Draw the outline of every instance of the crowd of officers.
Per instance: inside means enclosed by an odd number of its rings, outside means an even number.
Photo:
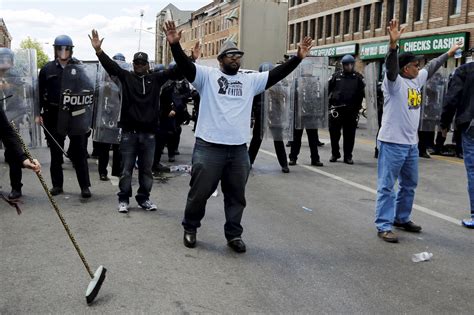
[[[107,72],[121,87],[121,100],[122,106],[119,124],[121,131],[120,145],[94,141],[92,156],[98,156],[100,180],[109,181],[107,169],[110,148],[114,153],[112,175],[120,177],[118,199],[118,212],[127,213],[132,195],[132,175],[134,168],[138,168],[139,187],[135,198],[139,206],[148,211],[156,210],[157,206],[150,200],[153,178],[166,168],[161,163],[163,151],[167,146],[168,162],[174,162],[178,151],[182,126],[197,120],[199,112],[200,94],[191,86],[175,63],[170,64],[167,69],[160,64],[151,70],[147,54],[139,51],[134,55],[132,71],[120,67],[117,61],[125,61],[123,54],[116,54],[112,59],[104,52],[97,31],[93,30],[90,39],[100,63]],[[81,133],[68,134],[58,130],[58,123],[61,119],[61,89],[63,70],[67,65],[80,64],[79,60],[72,57],[74,44],[69,36],[61,35],[54,40],[55,59],[44,66],[39,73],[39,94],[41,114],[36,120],[44,129],[51,157],[50,173],[52,182],[51,195],[63,194],[64,179],[62,166],[65,155],[73,162],[82,198],[91,198],[87,145],[91,133],[89,129]],[[355,59],[347,54],[341,60],[342,67],[331,76],[328,86],[329,104],[329,129],[331,144],[330,162],[335,162],[342,157],[345,164],[354,164],[353,153],[356,130],[363,101],[365,85],[363,76],[354,69]],[[290,171],[288,166],[297,164],[303,130],[294,127],[288,163],[284,142],[279,139],[274,141],[275,149],[282,172],[286,173]],[[21,164],[38,171],[39,163],[14,158],[19,156],[17,147],[8,146],[5,154],[12,170],[16,172],[11,176],[12,190],[8,198],[15,199],[21,197],[21,176],[16,175]],[[255,120],[254,131],[248,152],[250,163],[254,162],[262,140],[261,119],[262,98],[256,95],[253,102],[253,111]],[[319,167],[323,166],[318,153],[318,146],[325,145],[319,141],[318,129],[306,128],[311,154],[311,165]],[[186,231],[185,218],[185,245],[195,244],[195,231]],[[381,83],[378,92],[379,124],[382,119],[383,97]],[[193,63],[200,55],[200,49],[197,45],[188,58]],[[231,46],[222,56],[237,55],[244,53]],[[378,227],[380,236],[387,241],[391,241],[388,231]],[[188,113],[187,105],[191,100],[195,101],[192,115]],[[338,145],[342,134],[344,140],[342,154]],[[66,153],[64,147],[66,135],[69,139],[69,148]],[[442,143],[444,134],[439,133],[437,143]],[[427,156],[425,149],[420,149],[420,156]],[[434,148],[440,152],[442,145]],[[186,61],[181,60],[181,64],[187,65]],[[420,146],[424,143],[420,136]],[[379,154],[377,147],[375,157]],[[194,235],[194,241],[189,235]]]

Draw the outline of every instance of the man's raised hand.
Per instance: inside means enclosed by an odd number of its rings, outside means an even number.
[[[173,21],[166,21],[164,26],[163,29],[166,35],[166,37],[168,41],[170,44],[175,44],[180,42],[182,30],[178,32],[176,29],[175,22]]]
[[[196,60],[201,57],[201,45],[199,41],[197,41],[194,47],[191,51],[193,60]]]
[[[94,48],[96,52],[100,52],[101,50],[101,46],[104,39],[105,38],[99,39],[98,31],[94,29],[93,29],[91,33],[91,35],[88,35],[91,41],[91,44],[93,48]],[[92,34],[92,38],[91,36]]]
[[[304,37],[298,45],[298,48],[297,55],[300,59],[304,59],[306,57],[310,50],[312,46],[312,38],[307,36],[305,37]]]
[[[389,22],[389,26],[387,28],[389,34],[390,40],[390,45],[392,49],[396,48],[397,44],[398,41],[405,30],[405,26],[400,29],[399,28],[399,23],[397,19],[393,19]]]

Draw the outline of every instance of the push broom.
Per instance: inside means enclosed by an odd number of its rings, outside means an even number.
[[[63,216],[61,211],[58,206],[50,192],[44,179],[41,173],[36,173],[37,176],[43,187],[43,188],[47,195],[66,232],[74,246],[91,279],[86,291],[86,298],[87,304],[92,303],[97,295],[105,279],[107,270],[102,265],[98,267],[95,273],[92,273],[88,263],[85,258],[70,229]],[[24,142],[18,130],[13,122],[10,122],[16,134],[19,139],[23,149],[28,159],[32,162],[33,160],[32,156]]]

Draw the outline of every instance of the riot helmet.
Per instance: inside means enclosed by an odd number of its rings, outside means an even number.
[[[116,53],[112,58],[112,59],[117,61],[121,61],[125,62],[126,60],[125,56],[121,53]]]
[[[12,50],[8,48],[4,47],[6,48],[0,48],[0,70],[7,70],[14,66],[14,54]]]
[[[354,67],[355,61],[354,57],[351,55],[348,54],[342,57],[341,61],[343,67],[343,71],[345,72],[349,72],[349,73],[354,71]]]
[[[54,46],[55,54],[55,58],[59,58],[59,59],[64,61],[67,60],[72,57],[73,49],[74,45],[72,39],[67,35],[60,35],[55,38],[53,46]]]

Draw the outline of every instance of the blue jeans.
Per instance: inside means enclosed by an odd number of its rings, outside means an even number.
[[[220,180],[223,194],[224,194],[224,206],[226,221],[224,227],[225,237],[230,240],[241,236],[243,229],[240,223],[246,203],[245,194],[245,188],[250,170],[250,163],[246,144],[238,145],[222,145],[210,143],[196,137],[196,142],[193,153],[192,162],[192,171],[190,185],[190,190],[188,194],[186,207],[182,224],[185,230],[189,232],[195,232],[201,225],[200,221],[204,218],[206,204],[208,199],[217,188]]]
[[[470,202],[470,206],[471,216],[474,220],[474,140],[465,130],[462,134],[462,143],[464,158],[464,162],[467,174],[468,184],[468,190]]]
[[[403,223],[410,221],[410,216],[414,200],[415,192],[418,181],[418,163],[419,153],[417,145],[408,145],[391,143],[378,141],[379,150],[376,211],[376,215],[375,224],[379,232],[390,231],[394,222]],[[397,180],[399,185],[398,191],[395,192],[394,187]]]
[[[150,194],[153,182],[152,172],[152,168],[155,146],[155,136],[153,133],[135,132],[123,132],[122,135],[120,145],[120,150],[122,158],[122,172],[119,183],[119,194],[118,192],[119,201],[123,201],[128,202],[130,197],[132,196],[132,189],[131,184],[133,171],[137,157],[138,157],[138,171],[139,187],[135,199],[140,203],[149,199]]]

